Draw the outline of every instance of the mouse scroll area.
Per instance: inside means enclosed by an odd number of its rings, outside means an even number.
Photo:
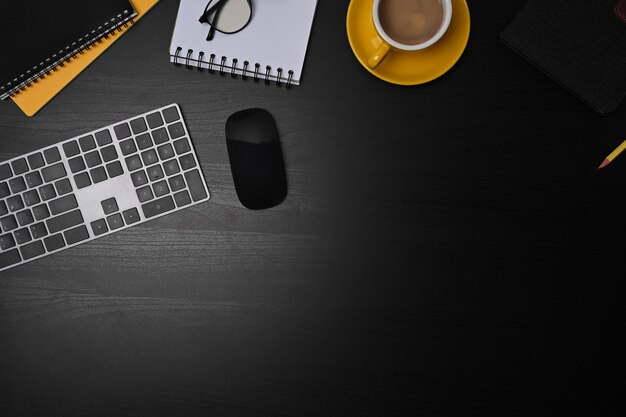
[[[226,123],[226,136],[227,140],[234,140],[256,144],[268,142],[278,141],[278,131],[273,117],[270,113],[263,109],[254,108],[240,111],[230,116]]]

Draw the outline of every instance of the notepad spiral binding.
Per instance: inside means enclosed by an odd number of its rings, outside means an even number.
[[[251,77],[255,82],[262,81],[267,85],[274,81],[279,88],[284,84],[286,88],[290,88],[292,84],[294,74],[293,70],[284,71],[282,67],[277,68],[273,74],[271,65],[266,65],[264,70],[261,64],[257,63],[252,64],[248,61],[243,61],[242,67],[238,67],[239,61],[237,58],[233,58],[230,65],[227,65],[228,57],[222,56],[217,63],[217,56],[211,53],[206,61],[204,51],[199,52],[197,58],[193,58],[194,50],[189,48],[183,56],[183,48],[179,46],[172,57],[172,61],[175,66],[180,67],[184,65],[186,69],[190,70],[195,66],[199,72],[207,69],[209,73],[214,73],[218,71],[220,75],[225,75],[229,74],[233,79],[240,75],[244,81]]]
[[[101,43],[103,39],[109,39],[110,36],[114,36],[125,28],[134,23],[134,17],[138,14],[133,10],[126,10],[121,14],[117,15],[105,23],[52,56],[5,85],[0,86],[0,99],[3,100],[8,97],[14,96],[27,89],[33,84],[57,71],[59,67],[63,67],[85,51],[90,49],[97,43]]]

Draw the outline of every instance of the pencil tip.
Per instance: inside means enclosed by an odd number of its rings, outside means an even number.
[[[600,165],[598,168],[598,170],[599,170],[605,167],[612,162],[608,159],[605,159]]]

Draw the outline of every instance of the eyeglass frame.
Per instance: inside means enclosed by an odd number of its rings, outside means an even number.
[[[217,31],[223,34],[234,34],[239,32],[246,28],[249,24],[252,19],[253,9],[252,0],[246,0],[248,3],[251,11],[250,16],[246,23],[241,28],[236,31],[232,32],[225,32],[216,27],[216,24],[212,24],[219,19],[219,15],[223,6],[230,0],[209,0],[208,4],[207,4],[203,13],[199,19],[200,23],[207,23],[211,27],[207,36],[207,41],[211,41],[214,37],[216,31]],[[213,18],[209,20],[209,16],[213,13]]]

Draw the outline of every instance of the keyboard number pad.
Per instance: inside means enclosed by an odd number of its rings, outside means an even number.
[[[159,112],[154,112],[145,117],[136,118],[133,122],[141,133],[130,137],[125,127],[120,128],[120,144],[124,158],[124,162],[128,170],[145,218],[150,218],[204,199],[208,196],[195,155],[192,150],[185,127],[176,107],[171,107]],[[125,222],[135,217],[123,215]]]

